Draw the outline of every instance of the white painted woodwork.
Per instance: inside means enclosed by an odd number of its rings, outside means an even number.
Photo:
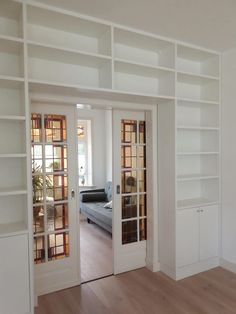
[[[30,312],[30,287],[29,268],[28,245],[28,235],[22,235],[18,236],[14,236],[0,239],[0,251],[2,252],[0,262],[0,312],[6,314],[24,314]]]
[[[181,267],[193,264],[198,262],[199,258],[199,209],[194,208],[194,209],[179,210],[176,215],[176,263],[177,267]]]
[[[219,243],[218,238],[219,229],[218,210],[218,205],[209,206],[182,210],[178,210],[176,218],[177,238],[176,247],[177,245],[176,259],[176,263],[177,267],[182,267],[194,264],[208,259],[218,257],[218,247]]]
[[[9,36],[17,38],[22,38],[23,33],[22,22],[23,18],[22,13],[22,8],[21,4],[13,1],[5,0],[1,0],[0,5],[0,36]]]
[[[200,226],[199,224],[200,235],[199,242],[200,240],[199,247],[200,245],[199,259],[202,260],[208,259],[213,257],[217,257],[219,254],[219,240],[218,242],[219,234],[219,210],[218,205],[212,205],[214,206],[202,207],[200,209],[200,222],[199,220]]]
[[[4,179],[0,184],[0,241],[5,249],[10,234],[14,249],[20,241],[20,248],[30,262],[17,265],[23,274],[28,264],[28,276],[30,284],[30,298],[33,299],[32,256],[32,227],[30,141],[29,88],[31,93],[43,95],[50,94],[77,100],[82,96],[98,98],[98,102],[117,100],[121,106],[138,104],[143,111],[147,108],[149,103],[156,108],[158,102],[158,144],[153,143],[153,150],[158,146],[159,226],[156,219],[151,229],[159,230],[159,258],[162,270],[174,278],[178,279],[217,265],[218,261],[216,239],[219,233],[216,227],[212,228],[212,234],[207,234],[212,224],[216,225],[219,219],[220,195],[220,107],[220,57],[218,53],[132,29],[67,11],[45,6],[40,2],[28,0],[26,1],[2,0],[0,4],[0,169]],[[205,260],[193,265],[186,264],[191,258],[190,254],[182,256],[186,266],[176,269],[176,256],[179,248],[187,246],[187,239],[179,237],[176,244],[176,221],[180,226],[185,220],[181,218],[184,212],[214,204],[215,210],[204,211],[200,219],[202,237],[200,254]],[[127,250],[119,262],[123,265],[121,271],[144,265],[145,244],[139,252],[134,248]],[[22,297],[20,305],[24,311],[19,314],[33,313],[32,301],[29,309],[25,310],[25,297]],[[150,245],[150,256],[156,256],[158,247]],[[24,233],[29,234],[29,242],[21,240]],[[3,314],[11,313],[12,302]],[[14,176],[6,175],[9,167]],[[177,209],[184,209],[181,213]],[[125,267],[132,261],[129,267]],[[151,232],[152,236],[157,233]]]
[[[36,264],[34,268],[35,284],[35,295],[38,296],[52,292],[75,286],[80,284],[79,246],[79,234],[78,187],[78,178],[76,169],[78,169],[77,158],[77,139],[76,135],[77,119],[77,109],[75,105],[74,106],[43,103],[33,103],[31,107],[31,113],[45,114],[65,115],[66,119],[67,135],[67,143],[68,177],[68,200],[63,201],[68,204],[68,217],[69,225],[67,230],[69,234],[69,257],[48,261],[44,263]],[[72,189],[75,193],[75,195],[72,199],[71,194]],[[43,205],[46,206],[46,200]],[[49,231],[46,235],[50,233]]]
[[[115,28],[114,31],[114,55],[115,59],[121,59],[132,62],[149,65],[155,67],[159,67],[172,68],[173,70],[175,64],[174,51],[175,48],[173,43],[153,37],[150,37],[123,29]]]
[[[146,240],[126,244],[122,244],[122,199],[121,201],[122,194],[121,149],[121,123],[122,119],[126,119],[137,120],[145,121],[145,113],[136,111],[125,111],[113,110],[113,128],[112,132],[113,138],[113,204],[113,238],[114,270],[114,274],[117,274],[146,266],[146,256],[147,247]],[[137,218],[135,218],[139,225],[139,199],[137,202]],[[117,193],[117,188],[118,184],[120,187],[120,193]],[[137,188],[137,193],[135,193],[138,199],[140,194]],[[137,226],[137,231],[139,234],[139,226]],[[137,166],[136,170],[140,169]],[[147,212],[148,214],[148,207]],[[147,174],[148,177],[148,171]]]

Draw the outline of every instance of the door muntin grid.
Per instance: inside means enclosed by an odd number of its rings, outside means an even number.
[[[34,258],[35,264],[39,264],[54,260],[62,259],[69,256],[69,221],[68,186],[68,170],[67,159],[68,155],[66,119],[65,115],[43,114],[32,113],[31,118],[31,128],[32,174],[33,196],[33,220],[34,242]]]
[[[121,122],[121,215],[122,245],[146,240],[147,228],[147,200],[146,193],[147,195],[146,184],[146,134],[145,121],[126,119],[122,119]]]

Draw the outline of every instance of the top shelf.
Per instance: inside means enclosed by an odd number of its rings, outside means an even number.
[[[215,79],[218,79],[220,74],[219,67],[219,55],[214,53],[207,52],[199,49],[197,49],[182,45],[177,45],[177,71],[186,73],[194,75],[204,76]]]
[[[0,3],[0,35],[15,38],[15,39],[24,37],[23,36],[22,17],[22,4],[17,2],[6,0],[1,0]]]
[[[152,37],[129,31],[123,29],[115,28],[114,31],[114,58],[121,59],[151,66],[156,67],[162,67],[172,69],[174,69],[175,65],[175,48],[174,43]]]
[[[61,47],[66,47],[73,50],[83,51],[88,53],[99,54],[106,56],[111,56],[111,27],[107,25],[98,23],[73,16],[29,5],[27,10],[28,28],[28,39],[42,44],[51,45]]]

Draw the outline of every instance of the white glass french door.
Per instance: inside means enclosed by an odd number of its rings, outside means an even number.
[[[77,199],[77,165],[76,132],[76,109],[72,106],[59,105],[33,104],[31,111],[31,143],[32,165],[33,213],[34,249],[35,277],[35,289],[36,295],[40,295],[76,285],[79,284],[79,260],[78,256],[79,248],[78,234]]]
[[[113,110],[113,190],[114,188],[113,199],[114,204],[113,235],[114,265],[114,270],[115,274],[146,266],[146,246],[147,224],[147,216],[146,161],[146,133],[145,112],[134,112]]]

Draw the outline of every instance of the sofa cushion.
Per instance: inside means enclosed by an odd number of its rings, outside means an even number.
[[[109,181],[106,183],[105,190],[105,191],[107,195],[107,200],[109,203],[112,199],[112,183],[113,182]]]
[[[85,193],[81,194],[81,201],[84,202],[106,202],[107,198],[107,194],[104,192],[96,192],[94,193]]]
[[[93,202],[89,203],[90,202],[82,204],[82,209],[81,207],[82,213],[87,214],[94,217],[99,221],[101,221],[106,224],[110,226],[112,226],[112,209],[105,208],[103,207],[105,203],[103,202]]]

